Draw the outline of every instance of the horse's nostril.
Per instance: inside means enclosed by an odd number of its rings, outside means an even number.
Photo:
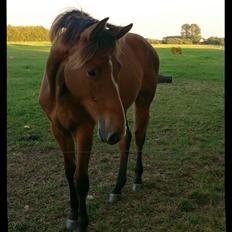
[[[118,133],[115,133],[110,136],[109,137],[107,141],[110,145],[116,144],[120,139],[120,138]]]

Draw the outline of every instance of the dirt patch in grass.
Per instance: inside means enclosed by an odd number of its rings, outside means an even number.
[[[180,166],[181,162],[168,156],[161,158],[151,153],[144,153],[144,183],[143,190],[138,193],[134,193],[131,188],[133,181],[135,158],[134,152],[131,151],[128,168],[128,177],[126,186],[124,187],[122,200],[112,205],[107,202],[109,194],[113,188],[115,182],[119,161],[119,157],[116,148],[114,153],[93,152],[91,156],[89,171],[90,181],[90,189],[87,203],[90,219],[90,223],[89,227],[90,231],[165,231],[185,231],[191,228],[191,231],[208,231],[218,228],[217,231],[222,231],[224,219],[223,212],[223,195],[221,191],[217,191],[217,204],[212,204],[212,200],[215,200],[215,194],[209,194],[207,191],[196,189],[189,193],[189,189],[195,189],[199,184],[199,174],[204,175],[206,173],[194,168],[189,172],[189,167],[173,170],[172,165]],[[8,199],[9,231],[64,231],[64,221],[69,210],[69,201],[68,186],[64,175],[63,156],[59,150],[55,149],[22,148],[20,152],[8,151]],[[204,217],[201,221],[201,230],[196,222],[195,216]],[[216,160],[211,166],[211,170],[215,169],[220,162]],[[209,189],[209,185],[201,183],[203,189]]]
[[[15,56],[8,56],[7,59],[10,60],[14,60],[15,58]]]

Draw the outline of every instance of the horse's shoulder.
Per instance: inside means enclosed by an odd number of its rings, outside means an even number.
[[[65,47],[58,43],[57,43],[52,44],[52,45],[48,56],[46,65],[42,82],[39,97],[39,102],[42,108],[45,112],[48,116],[49,115],[54,111],[55,103],[56,88],[57,82],[57,77],[61,75],[61,71],[62,62],[67,54],[67,49],[65,49]]]

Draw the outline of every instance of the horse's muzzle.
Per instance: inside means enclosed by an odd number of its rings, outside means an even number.
[[[105,121],[103,120],[99,120],[98,125],[98,136],[102,142],[105,142],[111,145],[113,145],[117,143],[118,141],[119,143],[120,137],[121,137],[119,132],[116,132],[110,133],[110,130],[107,130],[105,125]]]
[[[119,143],[120,138],[119,133],[113,133],[112,136],[111,134],[107,140],[107,143],[111,145],[116,144],[118,141]]]

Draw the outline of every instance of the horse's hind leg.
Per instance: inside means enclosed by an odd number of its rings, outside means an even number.
[[[126,182],[126,178],[127,166],[129,152],[130,144],[132,136],[127,123],[127,127],[125,136],[121,139],[119,143],[120,157],[120,165],[117,178],[116,184],[114,189],[110,195],[109,200],[110,203],[112,203],[120,199],[121,195],[121,191],[124,186]]]
[[[141,94],[140,94],[136,100],[135,105],[135,139],[137,151],[137,156],[135,170],[135,174],[133,187],[133,191],[138,191],[141,189],[142,183],[143,164],[142,163],[142,151],[145,140],[146,132],[147,127],[149,119],[149,109],[151,100],[147,101],[147,97]],[[154,97],[152,97],[148,99],[152,99]]]
[[[75,191],[73,178],[76,167],[75,164],[75,147],[73,139],[71,134],[70,132],[61,130],[53,124],[52,125],[52,130],[55,137],[63,153],[64,157],[65,174],[69,184],[70,196],[70,201],[71,211],[66,221],[66,229],[71,230],[76,229],[77,227],[78,207],[78,203],[77,196]]]

